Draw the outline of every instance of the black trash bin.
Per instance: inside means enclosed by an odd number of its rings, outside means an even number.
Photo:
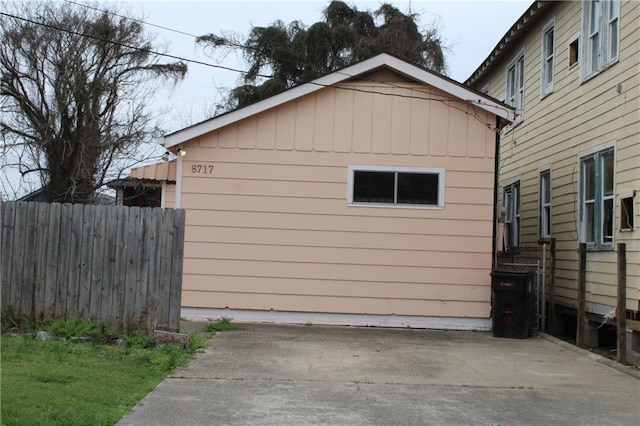
[[[532,304],[531,296],[532,280],[534,275],[532,271],[509,270],[495,270],[491,272],[492,280],[493,304],[493,318],[492,325],[494,337],[523,339],[529,337],[530,331]]]

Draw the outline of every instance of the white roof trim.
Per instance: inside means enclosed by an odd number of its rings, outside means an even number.
[[[164,137],[164,147],[169,148],[241,120],[330,86],[347,80],[353,77],[370,71],[385,65],[399,72],[419,81],[437,88],[459,99],[470,102],[478,107],[506,120],[513,121],[515,116],[514,111],[506,105],[435,73],[403,61],[388,54],[382,54],[319,78],[243,108],[210,119],[178,131]]]

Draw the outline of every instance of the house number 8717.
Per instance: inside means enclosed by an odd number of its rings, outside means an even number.
[[[194,174],[212,174],[213,172],[214,166],[212,165],[195,164],[191,166],[191,172]]]

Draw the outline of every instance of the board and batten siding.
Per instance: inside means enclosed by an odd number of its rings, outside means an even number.
[[[491,267],[495,133],[485,123],[495,124],[495,117],[428,87],[400,80],[393,83],[351,82],[323,89],[184,143],[187,154],[183,159],[181,206],[187,210],[182,306],[186,307],[245,309],[308,312],[489,318],[490,314],[490,273]],[[349,165],[380,165],[445,168],[445,206],[441,209],[347,206],[347,177]]]
[[[559,304],[576,307],[580,213],[580,159],[587,151],[612,146],[615,150],[615,174],[614,243],[627,243],[627,309],[638,310],[640,301],[640,194],[634,197],[635,231],[620,232],[620,198],[640,189],[640,2],[629,1],[621,2],[620,17],[620,46],[619,61],[589,80],[581,82],[580,64],[569,68],[569,43],[582,29],[582,2],[556,2],[540,22],[530,29],[515,52],[525,51],[525,104],[522,122],[501,136],[499,185],[521,178],[522,226],[522,245],[536,245],[539,237],[539,171],[545,168],[551,169],[552,221],[552,237],[557,238],[557,271],[555,295]],[[604,314],[616,305],[616,250],[589,251],[587,257],[587,310]],[[543,27],[551,20],[555,21],[555,35],[554,91],[545,97],[541,96],[541,39]],[[494,68],[488,76],[474,84],[475,88],[489,87],[488,94],[499,99],[505,99],[507,66],[513,57],[508,57]],[[622,90],[618,93],[618,83]]]

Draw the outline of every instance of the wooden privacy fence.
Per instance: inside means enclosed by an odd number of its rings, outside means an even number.
[[[123,332],[151,332],[157,328],[173,331],[179,331],[185,215],[184,210],[114,206],[23,202],[6,202],[0,204],[1,246],[1,300],[3,313],[11,306],[14,314],[40,320],[56,318],[78,318],[107,325],[113,329]]]

